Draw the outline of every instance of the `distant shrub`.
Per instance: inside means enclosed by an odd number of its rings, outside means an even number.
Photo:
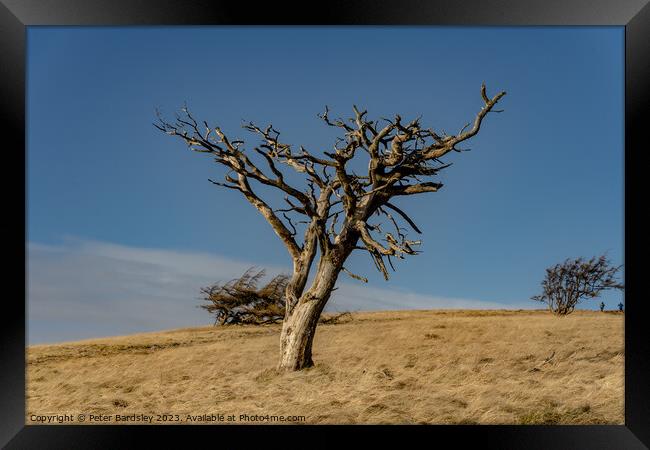
[[[624,289],[623,284],[618,282],[616,278],[621,266],[611,266],[605,255],[587,260],[583,258],[570,259],[546,269],[546,276],[542,283],[543,293],[530,298],[533,300],[543,302],[547,304],[550,311],[557,315],[565,315],[571,313],[582,299],[598,297],[602,291],[610,289]]]
[[[604,302],[601,302],[599,306],[600,307],[600,311],[603,312],[604,310],[605,305]]]

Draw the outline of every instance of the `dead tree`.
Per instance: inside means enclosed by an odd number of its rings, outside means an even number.
[[[388,279],[387,265],[393,268],[393,259],[417,254],[420,241],[408,239],[405,224],[420,233],[414,221],[395,202],[404,196],[437,192],[443,185],[435,181],[425,181],[450,165],[442,163],[441,158],[451,152],[462,152],[460,145],[477,134],[485,117],[492,112],[502,112],[493,108],[506,92],[501,92],[490,98],[483,84],[480,91],[483,104],[472,123],[468,123],[456,134],[449,134],[424,127],[419,118],[407,121],[397,114],[393,119],[368,120],[367,111],[353,107],[354,116],[345,120],[331,117],[329,109],[318,115],[327,125],[336,129],[342,134],[329,151],[314,153],[301,146],[297,148],[282,141],[279,132],[271,125],[264,128],[247,122],[242,127],[260,138],[259,145],[245,148],[243,140],[230,138],[218,127],[212,127],[205,121],[198,122],[186,107],[176,114],[175,121],[169,122],[157,114],[158,120],[154,125],[162,132],[179,138],[193,151],[209,155],[227,171],[222,181],[210,180],[213,184],[238,192],[261,213],[284,244],[292,260],[293,271],[286,288],[286,306],[281,335],[280,370],[299,370],[312,365],[312,345],[319,317],[334,288],[340,273],[344,272],[356,279],[368,282],[365,278],[354,274],[345,267],[345,261],[352,252],[358,250],[368,252],[377,269]],[[272,188],[284,195],[285,208],[273,208],[260,194]],[[282,168],[289,168],[305,177],[305,185],[296,188],[290,181]],[[367,158],[367,170],[360,174],[351,168],[350,161]],[[307,280],[318,253],[314,277],[308,287]]]
[[[612,266],[604,255],[587,260],[583,258],[567,259],[563,262],[546,269],[546,275],[542,283],[543,294],[531,297],[532,300],[546,303],[550,311],[557,315],[567,315],[574,311],[576,305],[585,299],[598,297],[602,291],[613,289],[623,290],[625,286],[617,281],[617,274],[622,266]],[[601,312],[605,304],[601,303]]]

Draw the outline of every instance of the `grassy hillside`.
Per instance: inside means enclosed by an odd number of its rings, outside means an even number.
[[[27,424],[32,424],[49,414],[70,414],[71,423],[79,423],[77,414],[84,414],[85,423],[97,423],[101,414],[111,424],[121,417],[135,424],[149,421],[135,415],[151,415],[153,423],[279,423],[265,415],[304,416],[304,423],[432,423],[526,424],[541,423],[591,424],[599,423],[624,424],[624,324],[622,314],[581,311],[560,319],[542,311],[403,311],[354,314],[352,322],[319,326],[314,346],[315,367],[298,373],[276,373],[274,369],[278,355],[280,325],[264,326],[205,327],[29,347],[27,377]]]

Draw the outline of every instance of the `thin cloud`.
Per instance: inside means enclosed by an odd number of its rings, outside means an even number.
[[[363,285],[355,285],[348,283],[341,283],[333,295],[329,309],[348,310],[387,310],[410,309],[482,309],[531,308],[527,305],[518,305],[470,299],[436,296],[417,293],[395,288],[382,289]]]
[[[199,308],[199,288],[214,282],[236,278],[256,263],[234,260],[206,253],[133,247],[104,242],[72,238],[57,246],[30,242],[28,246],[28,344],[65,341],[110,335],[118,335],[174,328],[209,325],[212,321],[205,311]],[[411,292],[393,288],[383,289],[365,285],[342,282],[333,294],[327,309],[340,311],[455,308],[472,309],[518,307],[514,305],[468,299],[446,298]],[[288,267],[266,266],[268,276],[289,271]]]

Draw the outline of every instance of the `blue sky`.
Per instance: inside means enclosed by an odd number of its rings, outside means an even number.
[[[538,308],[528,297],[537,293],[546,267],[569,257],[607,253],[615,264],[623,263],[624,28],[620,27],[535,27],[531,28],[395,27],[342,28],[198,27],[104,28],[28,27],[27,215],[28,233],[28,326],[30,343],[43,342],[206,324],[211,319],[197,307],[198,288],[209,282],[233,278],[250,265],[265,267],[272,273],[289,269],[288,253],[257,211],[235,193],[212,186],[206,179],[222,177],[223,171],[206,156],[190,153],[182,144],[152,127],[156,106],[169,116],[186,102],[194,115],[220,127],[231,136],[252,139],[240,128],[243,119],[278,128],[287,142],[313,149],[330,149],[336,135],[315,116],[328,105],[334,115],[348,116],[353,103],[367,109],[371,118],[390,117],[397,113],[407,120],[422,115],[423,125],[455,134],[482,106],[479,88],[484,81],[490,94],[508,91],[501,103],[504,113],[488,115],[479,134],[468,143],[473,151],[445,156],[452,165],[437,177],[445,186],[440,192],[402,199],[399,205],[410,212],[423,232],[422,254],[399,262],[388,283],[375,271],[367,254],[354,255],[348,268],[369,278],[368,287],[342,275],[330,309],[380,309],[466,307]],[[622,299],[621,293],[607,293],[603,298],[611,309]],[[598,300],[582,306],[596,308]]]

